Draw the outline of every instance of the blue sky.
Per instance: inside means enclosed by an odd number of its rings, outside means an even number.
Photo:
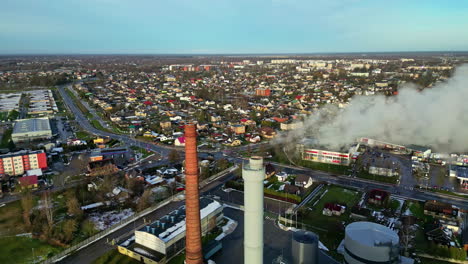
[[[468,51],[468,1],[464,0],[267,0],[2,0],[0,11],[0,54],[39,53],[157,53],[289,53],[402,51]]]

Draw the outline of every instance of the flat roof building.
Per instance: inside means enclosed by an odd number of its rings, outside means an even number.
[[[0,94],[0,112],[8,112],[14,110],[18,110],[19,108],[20,101],[21,97],[21,93],[10,93],[6,94]]]
[[[18,120],[14,123],[14,126],[12,135],[12,139],[14,143],[23,142],[29,142],[34,140],[45,139],[49,139],[52,137],[52,133],[49,118],[46,117],[44,118],[22,119]]]
[[[186,224],[185,219],[185,204],[177,209],[155,221],[135,231],[133,236],[119,244],[118,249],[120,253],[127,255],[140,261],[156,263],[165,263],[165,261],[182,251],[185,247]],[[223,206],[218,202],[209,198],[201,197],[200,202],[201,230],[202,236],[207,234],[219,224],[223,218]]]
[[[41,116],[45,116],[53,114],[59,112],[51,90],[37,90],[28,92],[29,96],[29,101],[28,114]]]

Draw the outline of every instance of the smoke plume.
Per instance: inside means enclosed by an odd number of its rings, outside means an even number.
[[[387,97],[381,95],[371,96],[356,96],[352,98],[348,107],[339,110],[336,106],[328,106],[321,109],[304,120],[304,128],[293,131],[286,136],[288,141],[303,138],[314,138],[321,145],[336,149],[350,145],[361,137],[366,137],[403,145],[415,144],[432,147],[435,151],[460,152],[468,151],[468,64],[459,67],[451,78],[430,88],[419,91],[413,86],[409,85],[402,87],[397,96]]]

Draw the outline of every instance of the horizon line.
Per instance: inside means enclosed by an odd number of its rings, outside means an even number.
[[[443,50],[434,50],[430,51],[370,51],[340,52],[289,52],[267,53],[248,53],[250,52],[243,53],[239,52],[239,53],[192,53],[126,53],[72,53],[74,52],[66,53],[0,53],[0,56],[4,57],[9,56],[97,56],[166,56],[283,56],[287,55],[291,56],[318,55],[355,55],[378,54],[404,54],[413,53],[417,54],[426,53],[467,53],[468,55],[468,50],[445,51]]]

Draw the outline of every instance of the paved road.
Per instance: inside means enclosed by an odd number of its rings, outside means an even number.
[[[139,140],[133,138],[127,135],[121,135],[99,130],[92,126],[87,118],[80,110],[75,104],[65,89],[72,85],[61,85],[63,86],[58,86],[58,90],[63,99],[63,100],[70,110],[74,115],[76,120],[83,129],[93,134],[103,137],[107,137],[112,138],[118,140],[122,142],[128,146],[137,146],[151,151],[160,153],[162,157],[167,157],[171,150],[176,149],[176,148],[168,146],[162,146],[153,144]],[[97,119],[102,123],[102,119],[96,115]]]
[[[362,190],[381,189],[408,199],[423,200],[436,200],[452,204],[461,208],[468,209],[468,198],[463,198],[425,191],[411,188],[412,187],[394,185],[370,181],[362,179],[343,176],[339,176],[329,173],[321,171],[317,171],[305,168],[273,163],[276,167],[284,169],[287,172],[293,174],[306,174],[311,176],[315,180],[343,186],[354,187]]]
[[[114,248],[106,242],[121,237],[130,236],[134,231],[137,228],[144,225],[144,220],[141,218],[133,222],[132,222],[118,230],[106,236],[72,255],[67,257],[58,263],[92,263],[93,261]],[[186,202],[184,201],[176,201],[171,203],[158,209],[144,217],[147,221],[154,221],[174,210]],[[199,190],[202,195],[219,191],[224,183],[233,177],[234,173],[228,173],[209,183]]]

